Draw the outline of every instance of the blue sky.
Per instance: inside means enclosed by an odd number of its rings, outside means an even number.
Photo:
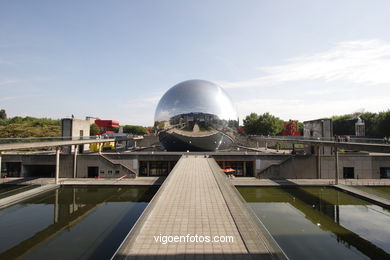
[[[89,116],[118,120],[123,124],[152,125],[155,108],[160,97],[173,85],[188,79],[206,79],[220,84],[233,99],[241,119],[251,112],[263,113],[269,112],[286,120],[290,119],[307,120],[327,116],[365,110],[375,112],[389,110],[390,96],[390,2],[386,0],[380,1],[347,0],[299,1],[262,0],[230,1],[225,0],[169,1],[102,0],[84,1],[0,0],[0,108],[6,109],[9,116],[22,115],[57,118],[68,117],[73,114],[78,118]]]

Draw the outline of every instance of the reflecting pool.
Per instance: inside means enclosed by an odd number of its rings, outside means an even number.
[[[0,210],[0,259],[22,258],[27,259],[76,259],[81,258],[106,259],[110,258],[130,230],[157,190],[157,187],[135,186],[65,186],[7,208]]]
[[[283,188],[263,187],[240,187],[238,189],[255,213],[274,237],[290,259],[390,259],[390,212],[383,208],[334,189],[330,187],[287,187]]]

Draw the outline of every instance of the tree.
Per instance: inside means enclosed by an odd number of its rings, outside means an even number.
[[[0,119],[4,120],[7,119],[6,111],[3,109],[1,109],[0,112]]]
[[[275,135],[280,133],[283,129],[283,121],[277,117],[276,117],[272,115],[267,112],[262,115],[259,116],[259,133],[263,135]]]
[[[98,134],[100,130],[98,126],[94,123],[90,125],[90,136],[93,136]]]
[[[262,135],[275,135],[280,133],[283,129],[283,121],[277,117],[276,117],[272,115],[267,112],[261,115],[257,115],[256,113],[252,113],[244,119],[244,127],[245,133],[249,134]]]
[[[130,125],[124,125],[123,127],[123,131],[124,133],[128,133],[136,135],[145,135],[147,133],[146,128],[142,126]]]
[[[243,121],[243,125],[245,133],[251,135],[258,134],[258,127],[257,125],[259,117],[256,113],[251,113],[250,115],[246,116],[246,117]]]
[[[335,135],[355,135],[355,124],[359,117],[364,121],[365,125],[365,135],[368,137],[375,138],[373,137],[380,138],[390,135],[390,111],[383,112],[375,113],[367,112],[359,114],[356,113],[337,116],[332,116],[333,126],[333,130]]]
[[[355,123],[357,120],[358,119],[354,120],[354,115],[352,114],[345,114],[347,115],[335,116],[334,116],[331,118],[333,122],[333,131],[335,135],[354,135],[355,129]]]
[[[378,113],[377,119],[376,132],[376,136],[379,137],[390,136],[390,111],[386,111],[388,112],[382,112]]]

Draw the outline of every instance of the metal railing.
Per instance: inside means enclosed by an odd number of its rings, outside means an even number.
[[[0,144],[4,144],[23,143],[28,143],[45,142],[66,141],[82,141],[89,140],[106,139],[110,137],[98,136],[80,136],[78,137],[39,137],[19,138],[0,138]]]
[[[250,137],[258,138],[271,139],[275,139],[275,141],[282,139],[282,140],[291,141],[314,141],[335,142],[346,143],[367,144],[390,144],[389,141],[384,140],[386,139],[376,138],[365,138],[345,136],[325,137],[315,137],[293,136],[269,136],[251,135]]]

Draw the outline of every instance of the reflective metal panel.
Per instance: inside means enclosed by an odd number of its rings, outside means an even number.
[[[168,90],[160,100],[155,113],[155,126],[159,131],[160,143],[168,150],[175,151],[189,150],[193,151],[198,150],[206,150],[227,149],[234,141],[235,132],[238,125],[237,113],[230,98],[222,88],[211,82],[203,80],[188,80],[180,83]]]

